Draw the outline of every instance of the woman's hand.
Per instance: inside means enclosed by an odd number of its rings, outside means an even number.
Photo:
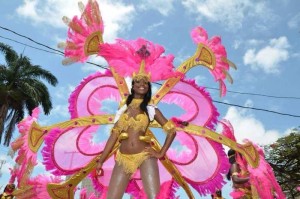
[[[101,176],[103,171],[102,167],[103,163],[98,162],[96,166],[96,174],[97,176]]]
[[[158,159],[160,159],[164,157],[164,154],[161,153],[154,150],[153,148],[149,147],[145,147],[145,151],[149,153],[150,157],[154,157]]]

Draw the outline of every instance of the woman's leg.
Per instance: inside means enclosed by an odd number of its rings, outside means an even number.
[[[124,171],[123,167],[117,163],[116,163],[114,167],[108,188],[107,199],[121,199],[125,191],[131,176],[130,174],[126,174]]]
[[[145,191],[147,195],[148,199],[155,199],[156,195],[159,193],[160,185],[159,172],[157,160],[156,158],[150,158],[148,159],[147,159],[141,164],[140,169],[143,185]]]

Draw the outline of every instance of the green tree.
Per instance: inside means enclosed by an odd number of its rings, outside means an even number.
[[[267,161],[269,162],[273,169],[278,182],[287,196],[287,198],[295,198],[300,195],[300,192],[296,190],[296,187],[300,185],[300,129],[295,127],[288,136],[280,138],[274,143],[265,147]]]
[[[51,99],[49,94],[48,89],[42,80],[44,80],[54,87],[58,82],[55,76],[48,71],[43,69],[38,65],[33,65],[28,57],[22,55],[18,55],[11,47],[0,42],[0,50],[4,55],[6,64],[0,64],[0,145],[3,137],[4,139],[3,145],[9,146],[16,123],[22,120],[24,116],[24,112],[26,109],[30,115],[33,109],[41,104],[45,114],[49,114],[52,107]]]

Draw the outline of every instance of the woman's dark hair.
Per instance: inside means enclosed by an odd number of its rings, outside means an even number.
[[[236,161],[235,154],[237,153],[232,149],[230,149],[227,154],[229,159],[230,164],[234,164]],[[226,176],[227,179],[230,180],[231,180],[231,176],[230,169]]]
[[[9,184],[7,184],[4,189],[4,192],[8,191],[8,189],[15,189],[15,185],[11,183]]]
[[[230,149],[227,154],[229,159],[230,164],[232,164],[236,162],[235,154],[236,154],[235,150],[231,149]]]
[[[152,95],[151,83],[149,81],[148,83],[148,92],[146,93],[142,102],[140,105],[141,110],[143,111],[149,116],[147,108],[147,106],[151,99]],[[133,90],[134,81],[132,81],[132,84],[131,93],[127,98],[126,102],[127,106],[132,102],[134,95],[134,88]]]

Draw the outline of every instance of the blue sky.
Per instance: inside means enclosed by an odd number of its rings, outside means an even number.
[[[174,54],[176,58],[174,63],[175,67],[195,52],[195,46],[190,37],[190,31],[197,26],[203,26],[211,37],[219,34],[227,51],[228,58],[237,65],[238,71],[231,70],[230,73],[235,81],[233,85],[227,84],[228,91],[233,91],[285,97],[297,97],[299,99],[266,97],[229,92],[221,99],[217,90],[207,89],[214,100],[238,105],[264,109],[299,116],[295,117],[250,109],[244,109],[232,106],[215,103],[221,118],[228,118],[233,125],[239,142],[247,138],[261,145],[268,144],[289,133],[290,129],[300,125],[300,97],[299,90],[300,80],[299,76],[300,72],[300,2],[292,0],[254,0],[185,0],[181,1],[169,0],[135,1],[123,0],[106,1],[98,0],[105,25],[104,40],[111,42],[116,38],[122,38],[130,40],[142,37],[164,46],[167,54]],[[0,25],[56,49],[58,42],[65,40],[67,28],[61,20],[62,16],[71,17],[79,13],[76,0],[23,0],[7,1],[1,0],[0,13],[1,20]],[[0,41],[11,46],[18,52],[30,57],[32,62],[50,71],[59,79],[58,87],[49,87],[52,97],[54,107],[50,115],[40,117],[40,124],[47,125],[69,119],[68,108],[68,96],[84,77],[100,69],[88,64],[74,64],[66,67],[61,64],[62,57],[58,55],[49,53],[29,47],[4,38],[12,39],[36,47],[46,49],[30,41],[4,29],[0,29]],[[211,88],[219,87],[205,67],[198,67],[193,69],[186,75],[190,78],[194,78],[199,85]],[[0,171],[4,174],[0,178],[0,187],[6,183],[8,169],[13,163],[6,156],[8,149],[0,146],[0,159],[5,159],[7,162]],[[93,57],[90,61],[105,65],[105,62],[101,59]],[[4,58],[0,56],[1,64]]]

